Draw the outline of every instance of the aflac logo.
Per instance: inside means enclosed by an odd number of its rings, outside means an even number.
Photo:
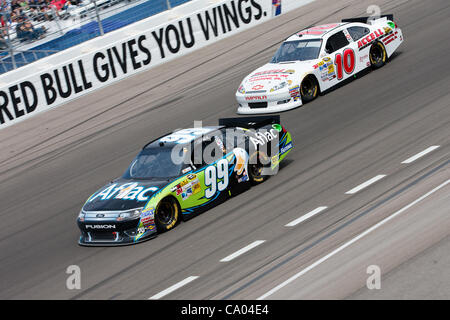
[[[150,192],[154,192],[158,190],[158,187],[152,187],[146,188],[141,186],[137,183],[128,183],[120,185],[113,184],[97,194],[88,201],[91,202],[98,198],[101,200],[118,199],[127,200],[148,201],[149,196],[145,195]]]

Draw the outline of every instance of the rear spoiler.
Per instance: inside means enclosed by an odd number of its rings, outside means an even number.
[[[369,19],[372,20],[374,20],[382,18],[387,18],[387,20],[394,21],[394,19],[393,14],[387,14],[385,15],[380,15],[379,18],[371,17],[360,17],[354,18],[342,19],[342,22],[353,22],[368,23]]]
[[[259,116],[247,117],[227,118],[223,118],[219,119],[219,125],[227,127],[240,127],[249,129],[253,128],[254,129],[263,127],[267,125],[274,124],[280,124],[280,115],[274,115],[272,116]]]

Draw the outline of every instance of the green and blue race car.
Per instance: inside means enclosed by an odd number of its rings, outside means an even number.
[[[264,116],[262,117],[228,118],[219,120],[219,126],[197,127],[177,131],[159,138],[147,144],[132,162],[123,175],[102,188],[89,197],[78,216],[77,223],[81,233],[79,245],[120,245],[141,242],[173,228],[182,220],[186,220],[265,180],[271,175],[277,174],[280,163],[293,147],[291,135],[280,123],[280,116]]]

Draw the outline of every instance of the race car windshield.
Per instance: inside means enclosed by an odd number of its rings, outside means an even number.
[[[322,41],[323,40],[317,39],[312,40],[304,40],[292,41],[284,42],[278,50],[272,59],[270,63],[276,63],[292,61],[304,61],[316,59],[318,58]]]
[[[150,148],[142,151],[133,161],[122,177],[126,179],[156,179],[161,178],[166,179],[178,176],[181,170],[182,164],[176,164],[172,161],[171,154],[171,148]]]

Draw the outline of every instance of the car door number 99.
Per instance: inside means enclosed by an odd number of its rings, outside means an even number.
[[[229,181],[228,170],[228,163],[227,159],[221,159],[214,165],[208,166],[205,170],[205,185],[207,188],[205,191],[205,197],[210,198],[214,196],[217,191],[222,191],[226,189],[228,185]]]

